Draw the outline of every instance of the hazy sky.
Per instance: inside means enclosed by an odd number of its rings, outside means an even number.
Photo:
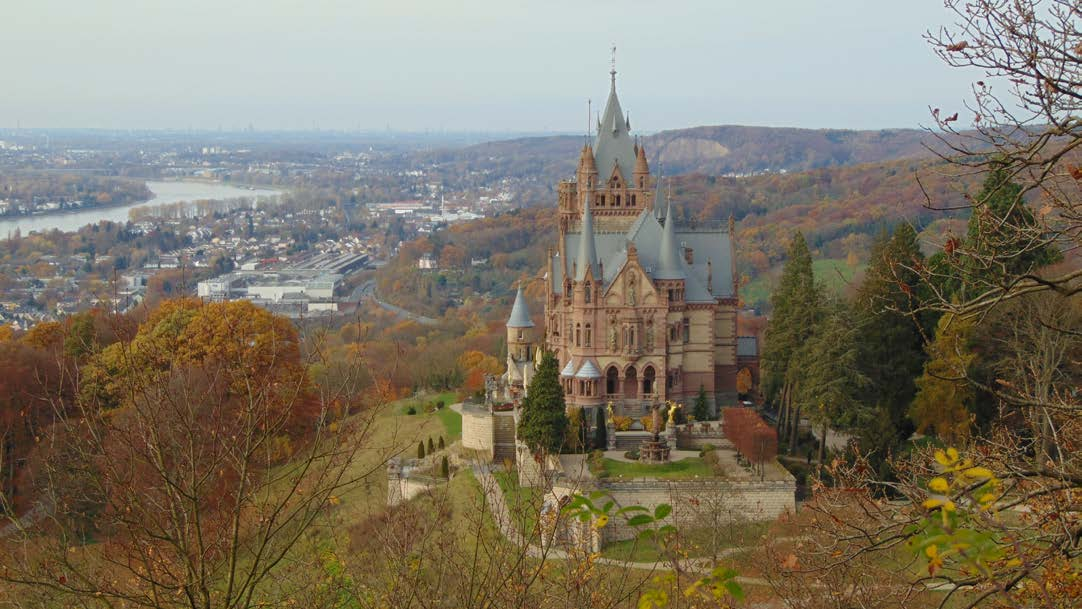
[[[413,130],[584,131],[587,99],[602,103],[608,91],[609,45],[617,45],[618,89],[636,132],[709,124],[871,128],[927,125],[929,105],[957,110],[975,76],[944,67],[921,38],[923,31],[952,21],[939,0],[720,0],[668,1],[361,0],[1,0],[0,43],[3,89],[0,95],[0,127],[206,128],[307,129],[313,127]]]

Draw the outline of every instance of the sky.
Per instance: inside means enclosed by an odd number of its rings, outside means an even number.
[[[0,127],[41,127],[297,130],[314,128],[413,131],[584,132],[589,98],[597,112],[609,89],[610,47],[615,44],[618,92],[636,133],[718,124],[838,128],[896,128],[929,125],[929,106],[958,110],[978,75],[943,66],[921,35],[953,21],[940,0],[665,0],[534,0],[2,0],[0,27]]]

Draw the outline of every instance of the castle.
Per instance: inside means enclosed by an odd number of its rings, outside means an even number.
[[[752,364],[757,372],[757,344],[754,337],[737,337],[737,289],[732,219],[723,230],[681,227],[662,181],[652,176],[644,147],[631,136],[629,116],[620,107],[613,68],[609,95],[594,141],[583,146],[575,176],[558,184],[559,240],[550,250],[545,281],[543,346],[557,355],[568,408],[581,407],[590,412],[611,402],[615,414],[639,418],[656,404],[672,401],[690,405],[704,389],[712,411],[735,400],[739,368]],[[530,382],[540,340],[520,288],[507,323],[508,362],[503,381],[511,396],[520,395]]]

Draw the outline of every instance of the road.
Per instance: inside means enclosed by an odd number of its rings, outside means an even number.
[[[368,280],[353,290],[350,296],[350,301],[360,302],[363,300],[371,300],[381,307],[398,315],[400,318],[413,320],[423,325],[436,325],[438,320],[411,312],[395,305],[379,300],[376,294],[375,284],[375,280]]]

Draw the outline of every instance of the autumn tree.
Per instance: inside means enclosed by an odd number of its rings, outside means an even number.
[[[919,433],[933,435],[949,443],[958,443],[969,437],[975,419],[976,391],[968,380],[975,356],[971,346],[972,327],[970,322],[959,320],[948,314],[940,319],[933,342],[928,345],[928,361],[924,364],[923,374],[916,379],[917,393],[910,409],[910,414]]]
[[[293,578],[288,558],[305,538],[305,533],[347,489],[373,470],[353,471],[354,456],[364,442],[369,416],[341,417],[360,396],[312,384],[295,326],[247,302],[204,304],[194,301],[168,302],[150,314],[135,336],[99,350],[83,364],[85,384],[67,410],[42,437],[27,467],[29,486],[49,516],[40,522],[19,522],[0,543],[0,586],[24,601],[53,606],[251,607],[267,603],[282,604],[312,582]]]

